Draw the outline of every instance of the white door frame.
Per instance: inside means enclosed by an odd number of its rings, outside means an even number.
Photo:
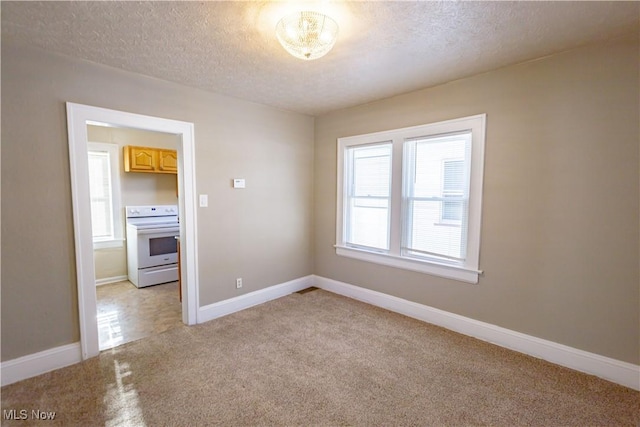
[[[186,325],[197,324],[198,294],[196,216],[195,155],[194,127],[192,123],[130,113],[67,102],[67,117],[75,244],[81,346],[83,360],[99,354],[95,273],[93,253],[87,148],[87,122],[99,122],[118,126],[176,134],[182,138],[178,145],[178,180],[181,247],[182,319]]]

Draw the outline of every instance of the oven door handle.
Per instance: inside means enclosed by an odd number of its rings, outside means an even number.
[[[148,228],[146,229],[138,229],[137,231],[138,235],[151,234],[158,234],[175,235],[179,235],[179,228],[171,229],[173,228]]]

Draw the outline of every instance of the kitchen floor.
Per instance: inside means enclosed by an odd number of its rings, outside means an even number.
[[[130,281],[124,281],[97,287],[97,302],[99,345],[100,351],[112,348],[122,344],[136,340],[182,326],[181,303],[179,299],[178,282],[174,282],[142,288],[136,288]]]

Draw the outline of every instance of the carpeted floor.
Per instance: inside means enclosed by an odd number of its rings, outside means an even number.
[[[32,410],[56,412],[54,424],[64,426],[185,426],[202,425],[253,426],[257,425],[386,426],[532,425],[543,426],[637,426],[640,422],[640,393],[623,387],[343,297],[320,290],[295,294],[197,326],[182,327],[107,351],[88,361],[2,388],[3,419],[9,410],[26,411],[31,418]],[[49,421],[13,421],[4,419],[3,425],[48,425]]]

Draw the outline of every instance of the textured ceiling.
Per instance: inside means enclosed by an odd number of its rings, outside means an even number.
[[[67,55],[210,91],[306,114],[316,115],[438,84],[590,43],[640,31],[640,2],[256,2],[3,2],[1,6],[2,39],[28,44]],[[282,49],[275,37],[274,30],[278,19],[295,9],[321,10],[329,14],[341,25],[336,46],[325,57],[309,62],[293,58]]]

